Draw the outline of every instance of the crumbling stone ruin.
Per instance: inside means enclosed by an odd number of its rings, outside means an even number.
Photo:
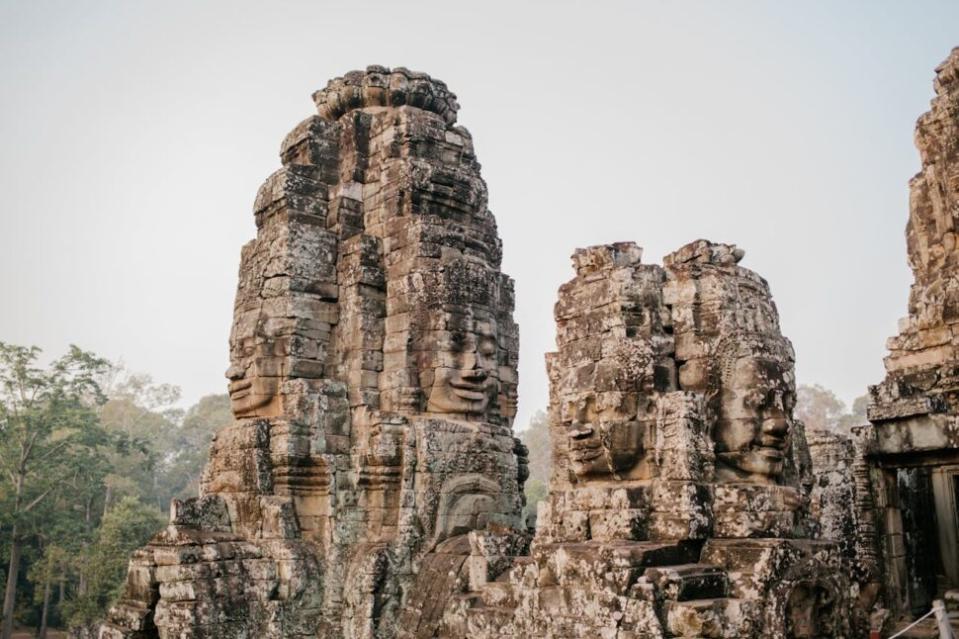
[[[468,132],[455,124],[458,104],[442,82],[408,70],[371,67],[334,80],[313,96],[319,113],[300,123],[284,140],[279,153],[283,166],[258,190],[254,210],[258,236],[243,248],[231,336],[230,395],[236,421],[216,436],[198,499],[173,504],[170,525],[133,556],[124,597],[112,611],[100,637],[391,637],[423,555],[464,531],[489,527],[518,528],[523,504],[524,448],[510,431],[516,403],[518,344],[512,281],[500,271],[501,244]]]
[[[551,386],[549,418],[555,454],[549,496],[540,509],[531,555],[514,559],[510,568],[471,569],[465,594],[451,596],[439,637],[605,637],[618,639],[676,637],[845,637],[849,631],[848,594],[838,543],[811,539],[807,504],[811,488],[810,461],[802,425],[791,415],[796,396],[792,346],[780,333],[778,316],[765,280],[738,264],[744,252],[734,246],[700,240],[665,257],[663,266],[641,264],[641,249],[631,242],[591,247],[574,253],[575,278],[561,287],[555,310],[558,351],[546,356]],[[482,565],[485,545],[474,542],[470,561]]]
[[[521,522],[527,451],[510,431],[516,404],[518,340],[511,280],[500,271],[501,247],[468,132],[455,124],[458,105],[443,83],[424,74],[373,67],[334,80],[313,96],[319,113],[298,125],[281,145],[282,167],[262,185],[254,204],[257,238],[243,247],[227,374],[235,421],[215,438],[198,498],[172,504],[170,525],[132,556],[125,593],[100,630],[101,639],[194,638],[492,639],[849,638],[928,608],[945,590],[959,588],[959,274],[959,49],[937,70],[936,99],[916,130],[924,168],[913,180],[907,245],[915,279],[900,335],[890,340],[886,380],[871,389],[870,421],[851,440],[832,433],[810,432],[795,417],[794,352],[781,329],[767,281],[739,264],[745,253],[733,245],[698,240],[664,257],[662,265],[642,263],[642,250],[630,241],[576,250],[573,278],[561,287],[555,308],[557,351],[547,355],[553,464],[548,497],[540,505],[534,532]]]
[[[870,388],[869,425],[858,429],[856,440],[857,454],[858,544],[867,578],[884,585],[882,596],[893,617],[928,612],[932,601],[951,589],[959,589],[959,352],[959,249],[957,242],[959,211],[959,47],[936,69],[935,94],[930,111],[919,118],[914,136],[923,167],[910,183],[910,208],[906,234],[909,263],[915,279],[910,291],[907,317],[900,321],[899,334],[888,341],[889,354],[885,359],[886,379]]]

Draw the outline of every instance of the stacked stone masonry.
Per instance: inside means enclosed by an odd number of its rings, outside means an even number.
[[[423,556],[464,531],[489,527],[520,528],[526,451],[510,431],[516,403],[518,330],[513,318],[513,282],[500,271],[501,245],[469,133],[455,124],[458,104],[442,82],[408,70],[371,67],[335,80],[313,95],[319,113],[298,124],[280,145],[281,168],[266,180],[255,199],[256,239],[243,247],[230,344],[229,390],[236,421],[216,436],[198,499],[174,503],[170,525],[132,558],[126,592],[101,631],[101,637],[391,637]]]
[[[887,340],[886,379],[870,388],[869,425],[856,429],[857,549],[863,559],[861,564],[875,591],[882,590],[882,604],[896,617],[924,614],[937,598],[949,596],[959,604],[959,245],[959,47],[936,70],[932,108],[919,118],[914,136],[922,167],[910,182],[910,205],[906,234],[908,258],[914,277],[908,300],[908,316],[899,322],[899,334]]]
[[[778,315],[765,280],[738,264],[744,253],[734,246],[700,240],[667,255],[662,266],[641,263],[641,249],[631,242],[592,247],[574,253],[575,278],[562,286],[555,309],[558,350],[546,356],[550,383],[550,425],[554,454],[549,496],[541,505],[530,555],[515,557],[509,569],[472,570],[463,576],[465,592],[451,594],[437,635],[401,633],[400,637],[597,637],[621,639],[680,637],[852,637],[851,584],[846,576],[839,543],[814,538],[809,506],[813,488],[809,452],[802,425],[791,415],[796,396],[792,346],[780,333]],[[469,560],[481,565],[486,555],[482,544],[475,544]],[[489,533],[471,532],[472,540]]]
[[[457,100],[442,82],[409,70],[372,67],[337,78],[313,95],[318,114],[297,125],[280,146],[281,168],[261,186],[253,207],[258,236],[242,249],[227,376],[235,421],[215,437],[198,499],[173,502],[170,524],[131,558],[126,590],[99,631],[101,639],[299,638],[388,639],[651,638],[852,638],[917,610],[958,580],[948,564],[959,524],[954,518],[959,479],[959,246],[959,56],[957,49],[937,71],[935,101],[916,129],[924,169],[913,180],[907,245],[915,279],[900,335],[890,340],[886,380],[871,389],[870,421],[850,440],[834,433],[809,433],[795,417],[795,358],[765,280],[740,264],[745,253],[733,245],[698,240],[649,265],[636,243],[624,242],[576,250],[573,278],[561,287],[555,309],[557,350],[546,357],[553,464],[549,489],[532,531],[521,522],[527,451],[510,430],[516,407],[518,344],[512,281],[500,271],[502,249],[468,131],[456,124]],[[931,542],[930,532],[915,522],[922,504],[937,508],[939,568],[922,571],[911,544]]]

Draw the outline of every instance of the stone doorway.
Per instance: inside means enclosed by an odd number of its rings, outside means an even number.
[[[937,593],[941,561],[939,549],[938,525],[932,485],[932,470],[924,467],[897,468],[896,479],[902,524],[902,537],[909,610],[914,616],[922,615],[929,610]]]
[[[940,594],[947,589],[959,589],[959,465],[952,465],[932,469],[931,480],[936,517],[938,525],[938,545],[941,562],[940,574],[941,580],[938,589]]]
[[[959,588],[959,465],[901,467],[895,470],[897,494],[902,528],[902,559],[908,595],[908,609],[914,615],[921,615],[929,610],[934,599],[942,598],[945,591]]]

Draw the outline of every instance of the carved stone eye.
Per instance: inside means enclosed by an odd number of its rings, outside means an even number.
[[[240,343],[239,348],[239,352],[240,356],[245,358],[253,356],[255,354],[256,346],[254,339],[250,338],[246,338]]]
[[[491,337],[482,338],[478,347],[478,352],[483,355],[488,356],[496,355],[497,345],[495,340]]]

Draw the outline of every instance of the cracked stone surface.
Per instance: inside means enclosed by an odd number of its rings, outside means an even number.
[[[738,264],[745,254],[735,246],[699,240],[665,257],[662,265],[641,263],[642,249],[629,242],[580,249],[572,256],[576,276],[561,287],[556,307],[557,351],[546,356],[550,382],[550,423],[554,459],[549,496],[541,504],[530,554],[514,554],[510,569],[476,570],[461,578],[461,592],[450,594],[438,635],[408,633],[417,637],[599,637],[621,639],[680,637],[851,637],[850,585],[839,542],[817,538],[810,505],[832,507],[832,493],[815,492],[804,426],[793,417],[795,390],[793,349],[780,332],[778,315],[765,279]],[[476,544],[469,558],[475,565],[502,555]]]
[[[513,319],[513,282],[500,271],[502,249],[469,133],[456,124],[457,102],[445,84],[424,74],[374,66],[333,80],[312,96],[318,113],[296,126],[280,145],[281,168],[267,179],[254,199],[256,238],[242,248],[227,375],[235,422],[215,437],[198,499],[174,502],[169,525],[131,558],[125,593],[99,631],[103,639],[270,637],[510,639],[524,637],[647,639],[674,637],[800,638],[865,636],[868,613],[908,608],[918,597],[902,552],[909,499],[922,487],[914,474],[889,485],[890,460],[959,465],[959,247],[959,48],[937,69],[936,98],[916,128],[923,170],[912,180],[907,242],[914,281],[907,318],[889,344],[886,380],[871,389],[870,420],[852,438],[806,430],[795,417],[795,357],[765,279],[741,265],[745,253],[734,245],[697,240],[649,265],[632,241],[576,250],[571,281],[561,286],[555,308],[557,349],[546,356],[553,463],[548,497],[540,504],[535,532],[521,523],[527,451],[511,431],[517,396],[518,329]]]
[[[424,555],[471,530],[520,529],[526,451],[510,431],[516,405],[518,330],[513,318],[513,281],[500,271],[501,244],[469,133],[456,124],[457,100],[441,81],[401,68],[370,67],[334,80],[313,96],[318,112],[295,127],[279,148],[282,167],[267,179],[254,199],[256,238],[243,247],[230,342],[229,390],[235,422],[215,437],[198,499],[173,504],[170,525],[133,556],[125,594],[101,630],[101,637],[391,637]]]
[[[870,424],[855,429],[856,510],[853,522],[856,528],[855,549],[859,557],[860,580],[879,595],[879,600],[895,617],[926,610],[944,588],[959,589],[959,502],[957,498],[959,459],[959,248],[957,244],[959,216],[959,47],[936,70],[931,108],[917,120],[915,139],[922,167],[910,182],[909,216],[906,228],[907,255],[914,278],[910,291],[907,316],[899,321],[899,334],[887,340],[886,377],[871,388],[867,413]]]

